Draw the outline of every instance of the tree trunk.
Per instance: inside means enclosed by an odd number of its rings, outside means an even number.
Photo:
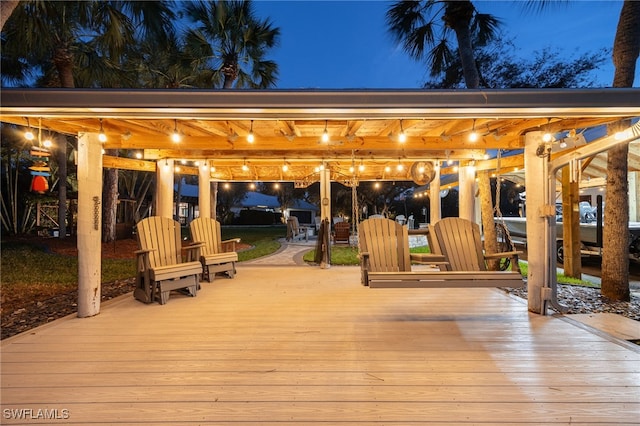
[[[118,195],[118,169],[104,169],[103,191],[102,228],[102,242],[112,242],[116,240],[116,219]],[[108,150],[107,155],[118,155],[117,150]]]
[[[603,295],[613,300],[619,300],[626,301],[630,300],[629,279],[629,261],[628,257],[629,247],[629,235],[628,174],[628,144],[621,144],[608,150],[607,167],[606,199],[603,236],[604,243],[602,261],[602,280],[601,291]],[[632,87],[634,82],[636,62],[640,52],[640,1],[626,0],[623,5],[617,27],[613,50],[613,60],[615,67],[613,87]],[[609,127],[609,134],[618,129]]]
[[[67,175],[66,140],[59,143],[65,147],[58,151],[58,160],[59,164],[58,177],[58,200],[59,234],[59,238],[64,239],[66,236],[66,229],[65,222],[67,214],[67,200],[66,187]],[[62,47],[57,49],[54,54],[54,63],[56,67],[62,88],[74,88],[72,53],[67,49]]]
[[[443,19],[446,25],[453,29],[456,35],[461,64],[465,81],[466,87],[470,89],[475,89],[479,87],[479,75],[475,61],[469,25],[473,16],[474,8],[470,1],[467,0],[463,1],[448,1]]]
[[[603,234],[604,247],[603,248],[601,289],[602,295],[612,300],[625,301],[630,300],[629,277],[629,217],[627,172],[628,168],[628,144],[621,144],[609,149],[607,159],[606,200],[604,217]]]
[[[218,220],[217,219],[217,200],[218,186],[218,182],[216,181],[211,181],[210,184],[210,188],[211,192],[210,201],[211,205],[210,206],[210,210],[211,218]]]
[[[67,214],[67,191],[66,182],[68,174],[67,171],[67,150],[66,137],[57,138],[58,144],[56,151],[56,158],[58,165],[58,212],[59,234],[59,238],[62,239],[66,238],[67,230],[66,224]]]
[[[489,171],[484,170],[478,173],[478,182],[480,195],[481,211],[484,239],[484,248],[487,253],[494,253],[498,252],[496,230],[494,220],[494,208],[491,194],[492,195]],[[490,260],[488,263],[488,270],[499,270],[499,260]]]

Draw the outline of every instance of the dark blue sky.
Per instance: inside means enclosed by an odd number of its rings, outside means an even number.
[[[281,44],[268,56],[279,64],[280,75],[277,87],[283,89],[318,88],[418,88],[427,78],[424,66],[413,61],[396,45],[386,30],[385,13],[390,3],[386,1],[281,1],[258,0],[255,4],[259,17],[269,17],[281,31]],[[474,1],[476,8],[483,13],[491,13],[504,21],[503,31],[512,38],[523,56],[548,47],[557,48],[574,58],[585,52],[612,47],[622,1],[573,1],[538,12],[526,10],[522,1]],[[609,60],[607,66],[597,75],[601,86],[610,86],[613,80],[613,65]],[[640,65],[633,86],[640,86]]]

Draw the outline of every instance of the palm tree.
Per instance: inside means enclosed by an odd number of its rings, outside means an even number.
[[[194,59],[194,67],[203,71],[208,71],[207,78],[210,87],[235,88],[266,88],[275,86],[278,70],[277,64],[273,61],[265,59],[268,49],[275,47],[279,41],[280,31],[267,19],[261,20],[255,17],[252,1],[219,1],[203,2],[187,3],[185,12],[187,17],[195,24],[195,28],[187,30],[185,37],[187,49]]]
[[[238,88],[267,88],[275,86],[278,70],[277,64],[273,61],[265,59],[268,49],[275,47],[279,41],[280,29],[273,26],[268,19],[260,20],[254,14],[252,1],[215,1],[205,2],[201,1],[187,4],[185,14],[197,26],[188,30],[185,35],[185,50],[193,59],[193,66],[200,82],[209,87],[221,87],[225,89]],[[218,183],[211,181],[211,215],[216,218]]]
[[[398,1],[389,8],[386,15],[389,31],[402,44],[405,51],[415,60],[426,60],[430,65],[430,75],[435,76],[446,70],[447,66],[458,57],[462,66],[466,87],[471,89],[479,87],[479,76],[474,57],[473,40],[482,45],[495,38],[500,21],[492,15],[479,13],[471,1],[441,1],[426,0],[422,1]],[[457,41],[457,49],[452,47],[453,35]]]
[[[624,143],[611,148],[607,151],[607,172],[606,189],[607,201],[605,207],[603,235],[604,244],[602,262],[602,276],[601,291],[603,295],[613,300],[630,300],[629,279],[629,231],[628,176],[628,144]],[[613,87],[632,87],[634,80],[637,59],[640,54],[640,1],[625,0],[622,7],[614,41],[613,54],[613,60],[615,67]],[[610,133],[628,125],[628,121],[609,127]]]
[[[416,60],[425,60],[431,65],[430,72],[431,76],[436,76],[445,71],[456,59],[460,60],[466,87],[473,90],[479,87],[480,79],[474,56],[473,41],[482,46],[496,37],[500,21],[494,16],[487,14],[480,14],[470,0],[451,1],[423,0],[425,1],[397,1],[387,11],[387,24],[390,31],[403,46],[405,51]],[[481,179],[479,185],[483,213],[482,218],[486,249],[490,252],[497,252],[496,234],[490,195],[491,189],[488,179]],[[451,43],[454,35],[457,42],[457,55],[455,55]]]
[[[42,70],[39,85],[54,87],[74,88],[80,86],[119,87],[126,75],[121,66],[121,60],[134,44],[136,38],[152,37],[161,40],[173,32],[173,15],[166,1],[151,2],[137,1],[24,1],[17,6],[3,28],[3,56],[22,58],[13,64],[28,64]],[[103,198],[103,211],[107,213],[114,211],[117,201],[117,170],[108,170]],[[66,176],[60,174],[58,191],[59,197],[59,209],[60,237],[65,238],[66,208]],[[115,215],[105,213],[103,225],[103,237],[107,242],[115,239]],[[56,156],[59,163],[66,162],[67,152],[65,145],[58,147]]]

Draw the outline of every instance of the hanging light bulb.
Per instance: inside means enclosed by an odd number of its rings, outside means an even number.
[[[104,120],[100,119],[100,128],[98,138],[101,143],[105,143],[107,141],[107,137],[105,133],[104,132],[103,125],[103,121]]]
[[[407,138],[405,133],[403,129],[403,122],[404,121],[400,120],[400,132],[398,138],[399,142],[401,143],[405,143]]]
[[[328,126],[328,122],[329,121],[325,120],[325,126],[324,130],[322,134],[322,142],[326,143],[329,142],[329,136],[327,126]]]
[[[43,147],[46,148],[50,148],[54,145],[53,144],[50,133],[48,135],[44,141],[43,142]]]
[[[253,131],[253,120],[251,120],[250,126],[250,130],[247,136],[247,139],[248,143],[254,143],[255,139]]]
[[[285,162],[287,161],[285,161],[282,166],[282,170],[283,172],[287,172],[289,168],[287,163]]]
[[[362,160],[361,160],[360,164],[358,168],[360,172],[363,172],[365,170],[365,166]]]
[[[31,129],[29,122],[29,120],[27,117],[27,129],[24,134],[25,139],[29,141],[30,141],[34,140],[35,136],[32,130]]]
[[[246,172],[247,171],[249,170],[248,165],[247,167],[246,161],[244,161],[242,166],[242,170]]]
[[[139,151],[135,153],[135,157],[138,159],[142,159],[143,157],[143,156],[142,152]]]
[[[398,171],[402,171],[404,168],[404,167],[400,161],[400,158],[398,164],[396,167],[396,168]]]
[[[210,173],[215,173],[216,171],[216,169],[214,165],[211,165],[210,168]]]
[[[177,128],[177,119],[175,119],[174,122],[174,130],[171,136],[172,141],[175,143],[179,143],[181,140],[181,136]]]
[[[473,123],[472,132],[469,134],[468,139],[471,142],[475,142],[477,141],[479,136],[475,129],[475,124],[476,120],[474,119]]]

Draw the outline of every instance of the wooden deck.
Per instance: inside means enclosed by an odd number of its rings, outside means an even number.
[[[100,315],[87,319],[67,318],[2,342],[1,424],[125,424],[130,425],[231,424],[422,424],[637,425],[640,421],[640,352],[637,347],[563,318],[528,314],[526,304],[497,289],[371,289],[360,286],[359,268],[265,267],[239,265],[236,278],[205,283],[195,299],[173,294],[166,305],[145,305],[128,296],[104,306]]]

